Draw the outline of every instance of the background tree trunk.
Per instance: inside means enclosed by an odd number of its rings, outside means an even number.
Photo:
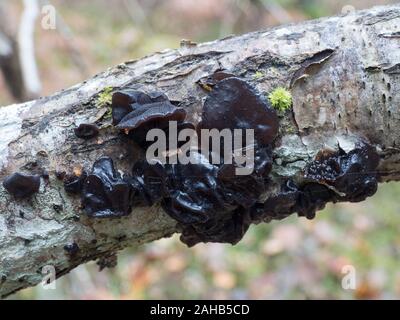
[[[35,55],[34,38],[34,34],[36,23],[36,19],[39,13],[39,8],[37,0],[24,2],[25,9],[21,17],[21,21],[18,32],[10,29],[11,22],[7,12],[7,4],[4,2],[0,3],[0,70],[3,74],[6,85],[13,97],[19,102],[35,99],[40,96],[41,84],[39,77]]]
[[[290,87],[293,95],[293,111],[280,118],[280,137],[274,152],[275,161],[272,175],[275,191],[281,181],[299,174],[321,149],[328,147],[349,150],[363,137],[378,149],[382,160],[379,169],[380,182],[400,179],[400,107],[400,29],[400,5],[386,6],[341,16],[274,28],[194,46],[183,46],[177,50],[166,50],[138,60],[124,63],[95,76],[91,79],[55,95],[27,103],[0,108],[0,180],[15,171],[38,172],[47,171],[50,176],[49,183],[42,183],[40,192],[29,201],[14,201],[0,185],[0,296],[4,297],[20,289],[38,284],[42,279],[42,268],[47,265],[54,266],[59,277],[79,265],[91,260],[110,257],[118,250],[169,236],[178,231],[175,221],[170,218],[157,206],[150,208],[136,208],[129,217],[110,220],[90,219],[81,213],[79,198],[66,195],[61,182],[56,179],[55,171],[71,172],[83,167],[89,169],[97,158],[104,155],[112,156],[118,169],[127,170],[138,156],[139,150],[134,144],[122,140],[107,116],[108,107],[102,104],[99,95],[106,87],[118,88],[132,86],[145,91],[157,90],[165,92],[171,100],[181,101],[187,109],[191,120],[198,122],[203,100],[207,93],[195,82],[219,69],[224,69],[252,83],[266,95],[277,86]],[[94,140],[84,141],[75,137],[73,130],[79,123],[95,123],[102,127],[100,136]],[[76,242],[81,250],[74,255],[68,255],[63,246]]]

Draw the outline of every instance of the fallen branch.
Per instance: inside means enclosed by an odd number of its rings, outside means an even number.
[[[127,171],[140,153],[136,145],[120,138],[107,116],[108,106],[104,104],[104,89],[131,86],[145,91],[162,90],[171,100],[178,101],[187,109],[191,120],[198,121],[203,99],[207,94],[196,82],[222,68],[253,84],[266,95],[278,86],[291,88],[294,108],[280,119],[280,138],[274,151],[273,186],[270,193],[275,192],[281,181],[298,176],[306,165],[311,162],[319,151],[327,148],[351,150],[360,139],[366,140],[378,150],[381,160],[378,170],[380,181],[400,180],[400,128],[399,124],[400,114],[400,59],[398,27],[400,20],[400,4],[357,12],[348,15],[280,27],[198,45],[183,46],[177,50],[168,50],[148,56],[140,60],[126,62],[69,89],[49,97],[27,103],[0,108],[0,180],[17,171],[49,174],[49,182],[41,184],[41,191],[29,201],[15,201],[0,185],[0,296],[6,296],[25,287],[36,285],[42,280],[42,267],[49,265],[54,266],[58,277],[87,261],[109,257],[124,247],[135,246],[179,232],[175,221],[170,218],[157,206],[150,208],[135,208],[130,216],[111,220],[88,219],[80,210],[80,199],[66,195],[62,184],[55,176],[55,172],[89,169],[95,160],[104,155],[112,157],[119,169]],[[101,135],[93,142],[76,139],[74,129],[81,123],[97,123],[101,128]],[[73,254],[64,247],[76,243],[80,249]]]

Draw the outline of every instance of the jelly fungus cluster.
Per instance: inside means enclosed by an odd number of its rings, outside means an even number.
[[[181,240],[190,247],[200,242],[223,242],[235,244],[242,238],[251,223],[283,218],[293,213],[310,218],[328,202],[347,201],[361,201],[375,193],[377,186],[377,178],[375,172],[379,162],[379,158],[374,148],[363,142],[347,153],[340,149],[335,152],[322,152],[305,170],[301,186],[290,180],[282,184],[280,192],[261,202],[271,182],[269,175],[272,168],[272,152],[278,133],[279,121],[276,113],[267,100],[248,83],[228,73],[219,72],[204,80],[200,85],[209,92],[203,107],[201,122],[196,125],[186,121],[186,110],[172,103],[162,92],[146,92],[130,89],[115,92],[112,97],[112,124],[136,142],[144,151],[149,145],[145,138],[148,131],[155,128],[163,130],[167,134],[170,121],[176,121],[178,129],[214,129],[221,130],[254,129],[254,169],[250,175],[236,175],[235,170],[238,165],[233,158],[226,164],[226,158],[221,156],[220,164],[214,164],[200,150],[190,150],[197,161],[188,164],[152,162],[142,159],[133,164],[131,171],[122,175],[117,171],[111,158],[104,156],[95,162],[90,172],[83,171],[78,175],[60,175],[67,193],[81,195],[84,210],[90,218],[113,218],[129,215],[134,207],[160,204],[167,214],[177,221],[182,233]],[[29,197],[39,190],[40,180],[39,176],[31,176],[15,173],[3,182],[5,189],[17,198]],[[99,134],[99,129],[93,125],[83,124],[74,130],[77,137],[89,139]]]

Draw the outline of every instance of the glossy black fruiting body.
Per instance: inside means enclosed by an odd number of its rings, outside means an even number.
[[[147,94],[143,92],[130,89],[126,89],[128,90],[117,91],[113,94],[112,99],[112,112],[113,124],[116,125],[128,114],[134,110],[134,104],[140,105],[145,104],[152,103],[151,97]]]
[[[64,248],[64,249],[68,254],[72,256],[77,254],[78,253],[80,249],[77,243],[73,242],[73,243],[65,245]]]
[[[278,195],[271,197],[265,202],[256,204],[252,209],[251,215],[253,220],[259,221],[263,220],[282,219],[295,212],[300,216],[304,216],[309,219],[315,218],[316,211],[323,209],[328,202],[337,202],[344,201],[357,202],[362,201],[371,196],[377,191],[377,168],[379,164],[379,156],[373,147],[365,143],[359,143],[354,149],[347,153],[339,147],[339,151],[324,151],[317,155],[316,159],[305,168],[304,181],[302,185],[298,186],[292,181],[288,181],[282,186],[282,190]]]
[[[204,77],[198,80],[197,84],[205,90],[207,91],[211,91],[216,84],[220,81],[227,78],[235,77],[236,76],[232,74],[224,71],[216,71],[216,72],[209,76]]]
[[[268,222],[272,220],[281,220],[296,212],[299,216],[303,216],[309,219],[314,218],[316,211],[321,210],[325,207],[326,203],[332,200],[332,193],[328,188],[322,185],[314,183],[308,183],[300,187],[291,180],[287,180],[281,187],[280,192],[276,195],[270,197],[263,203],[256,203],[251,209],[251,218],[253,222],[259,222],[263,221]]]
[[[213,74],[213,90],[207,98],[203,110],[202,121],[198,129],[242,129],[255,129],[255,167],[252,175],[239,177],[235,174],[236,164],[213,165],[203,154],[194,152],[194,156],[202,159],[196,164],[149,164],[145,161],[140,161],[135,164],[129,181],[134,195],[132,199],[134,205],[151,205],[160,201],[165,211],[172,217],[178,221],[182,229],[182,241],[191,246],[199,242],[224,242],[235,243],[240,240],[250,224],[250,209],[266,189],[272,165],[272,143],[277,134],[278,120],[275,112],[258,92],[246,82],[224,72]],[[121,92],[113,99],[115,115],[123,115],[122,119],[115,116],[114,121],[119,129],[132,131],[141,128],[141,135],[136,133],[130,137],[143,146],[145,134],[152,128],[165,129],[170,121],[178,121],[178,130],[195,127],[191,124],[183,121],[187,112],[162,99],[159,103],[150,103],[140,104],[128,90],[126,93]]]
[[[80,194],[82,190],[84,182],[87,176],[87,174],[84,170],[80,175],[73,174],[69,175],[65,175],[63,180],[64,186],[65,191],[72,194]]]
[[[256,140],[262,145],[266,146],[271,144],[277,135],[279,123],[277,115],[274,109],[270,106],[268,101],[263,97],[248,83],[240,79],[231,77],[218,82],[208,96],[204,104],[201,122],[198,127],[200,129],[216,129],[220,130],[227,129],[253,129]]]
[[[40,175],[28,175],[20,173],[15,173],[3,180],[3,187],[12,195],[16,198],[28,198],[38,192],[40,187]]]
[[[214,75],[216,80],[212,93],[207,97],[202,116],[202,123],[198,128],[213,129],[255,129],[255,164],[253,172],[248,176],[239,177],[235,175],[236,163],[215,165],[210,163],[208,157],[199,151],[192,151],[197,160],[197,164],[151,164],[143,160],[136,162],[133,167],[131,175],[122,178],[116,171],[110,158],[102,158],[96,161],[90,174],[72,178],[65,181],[66,190],[70,192],[80,192],[84,209],[89,217],[120,217],[130,213],[132,206],[149,206],[160,201],[167,214],[177,220],[182,230],[182,241],[191,246],[199,242],[226,242],[234,244],[240,240],[251,223],[250,211],[266,188],[272,165],[272,143],[277,134],[278,120],[275,112],[256,90],[244,81],[222,73]],[[186,111],[172,104],[164,94],[159,92],[145,93],[134,90],[125,90],[114,93],[112,101],[114,126],[124,131],[142,147],[147,146],[144,140],[148,131],[153,128],[163,129],[167,134],[170,121],[177,121],[178,130],[195,129],[193,124],[185,121]]]
[[[174,105],[169,101],[167,96],[160,92],[151,92],[147,94],[136,90],[125,90],[113,93],[112,104],[113,124],[119,129],[123,130],[126,133],[141,146],[144,148],[152,143],[146,141],[146,135],[149,130],[156,128],[164,130],[168,130],[168,125],[170,121],[177,121],[180,125],[184,121],[186,114],[185,110]]]
[[[363,143],[359,143],[356,148],[347,153],[341,149],[337,152],[329,154],[323,153],[317,156],[317,159],[306,168],[305,179],[311,181],[329,186],[335,193],[335,198],[339,201],[344,201],[357,202],[362,201],[376,192],[378,184],[376,174],[376,169],[379,163],[380,158],[375,149],[370,145]]]
[[[130,179],[130,183],[134,191],[133,206],[150,206],[160,201],[165,194],[167,194],[166,188],[167,180],[167,173],[166,166],[158,162],[150,165],[149,162],[145,160],[140,160],[133,165],[132,172],[132,176]]]
[[[122,179],[120,174],[115,170],[112,158],[104,157],[96,161],[93,166],[92,171],[87,177],[83,183],[82,196],[82,201],[84,209],[88,216],[102,218],[123,216],[129,214],[131,211],[131,187],[127,182]]]
[[[256,203],[258,191],[245,201],[241,201],[246,197],[240,192],[250,195],[245,185],[234,195],[230,194],[224,187],[218,177],[219,166],[211,164],[201,153],[197,153],[193,156],[200,158],[201,163],[183,165],[179,164],[149,164],[145,161],[136,163],[132,173],[133,178],[132,186],[136,191],[136,205],[150,205],[161,200],[162,207],[171,217],[178,221],[182,229],[181,240],[189,246],[193,245],[199,242],[226,242],[234,244],[240,240],[250,224],[248,217],[248,209],[242,206]]]
[[[74,129],[75,135],[78,137],[86,140],[91,139],[95,137],[99,134],[99,129],[96,125],[92,124],[80,124],[79,127]]]
[[[298,187],[293,181],[289,180],[284,183],[281,187],[280,191],[277,195],[269,197],[265,202],[261,203],[257,203],[251,207],[251,220],[254,222],[259,222],[264,221],[268,222],[272,220],[280,220],[285,218],[291,214],[296,211],[299,196],[299,192]]]
[[[163,101],[159,102],[156,102],[144,105],[139,105],[135,106],[134,110],[125,116],[116,127],[123,130],[130,132],[134,140],[136,135],[142,135],[140,134],[145,133],[154,128],[164,129],[164,128],[168,127],[169,121],[173,121],[182,122],[186,116],[186,111],[183,109],[175,106],[167,101]]]

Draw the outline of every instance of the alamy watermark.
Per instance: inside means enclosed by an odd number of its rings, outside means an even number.
[[[346,5],[342,7],[341,13],[344,14],[351,14],[355,12],[356,10],[354,6],[350,5]]]
[[[41,9],[42,18],[41,21],[41,27],[45,30],[55,30],[57,26],[57,13],[56,8],[52,5],[43,5]]]
[[[56,288],[56,271],[54,266],[50,265],[47,265],[42,268],[42,273],[43,277],[41,283],[42,288],[45,290],[55,290]]]
[[[201,129],[199,138],[197,131],[192,129],[185,129],[178,131],[178,125],[176,121],[169,121],[168,134],[163,130],[159,129],[152,129],[148,131],[146,138],[147,142],[154,142],[147,148],[146,155],[147,161],[151,164],[159,163],[164,164],[199,164],[204,160],[208,161],[212,164],[235,164],[235,175],[250,175],[254,170],[254,157],[255,141],[253,129],[225,129],[221,130],[215,129]],[[197,156],[200,152],[202,157]],[[180,142],[183,143],[179,148]]]
[[[341,271],[344,276],[343,277],[341,283],[343,289],[346,290],[355,290],[356,288],[356,268],[352,265],[347,265],[343,266]]]

